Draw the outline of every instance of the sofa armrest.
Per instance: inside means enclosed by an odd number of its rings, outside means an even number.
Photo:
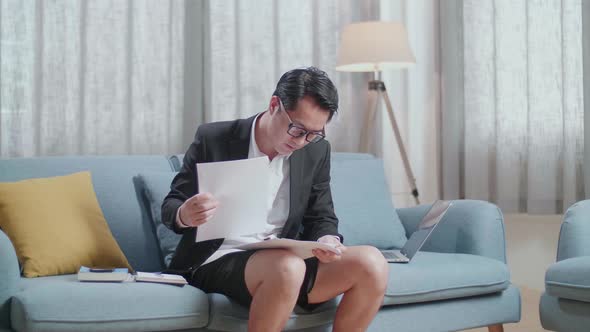
[[[573,258],[565,259],[551,265],[546,272],[545,278],[546,292],[550,295],[557,297],[562,298],[586,302],[590,302],[590,280],[588,277],[590,274],[590,256],[582,256]]]
[[[434,252],[474,254],[499,260],[506,263],[505,246],[505,236],[503,216],[498,207],[488,202],[472,200],[454,200],[452,205],[449,209],[439,225],[421,250]],[[396,209],[405,229],[408,237],[416,230],[419,223],[430,207],[430,205],[423,205],[415,207]]]
[[[0,280],[3,282],[0,282],[0,329],[4,328],[9,329],[10,327],[10,302],[11,298],[17,291],[20,278],[20,272],[17,257],[13,246],[10,240],[2,230],[0,230]]]
[[[580,256],[590,256],[590,200],[586,200],[575,203],[565,212],[564,220],[561,226],[558,245],[557,261]]]

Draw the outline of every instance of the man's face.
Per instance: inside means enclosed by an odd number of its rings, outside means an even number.
[[[287,155],[309,144],[314,144],[306,141],[306,136],[296,137],[291,136],[288,132],[291,123],[295,126],[303,129],[309,132],[315,132],[322,133],[328,121],[329,116],[329,112],[320,108],[311,97],[305,97],[299,100],[294,110],[290,111],[285,111],[280,102],[278,97],[273,96],[271,100],[271,138],[276,152],[281,155]]]

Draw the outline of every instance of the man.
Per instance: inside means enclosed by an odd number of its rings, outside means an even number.
[[[336,313],[333,331],[357,331],[366,329],[380,307],[387,283],[388,269],[386,261],[378,250],[369,246],[345,247],[337,230],[338,221],[334,213],[330,189],[330,145],[324,138],[326,125],[337,110],[338,98],[335,86],[323,71],[312,67],[288,71],[280,79],[265,112],[247,119],[206,124],[200,126],[191,145],[185,155],[182,168],[172,183],[170,192],[163,203],[162,217],[168,227],[183,235],[171,264],[170,269],[191,269],[190,284],[208,292],[221,293],[250,308],[248,331],[281,331],[296,304],[310,310],[322,303],[344,293]],[[209,221],[217,209],[223,209],[210,193],[199,193],[196,163],[244,159],[267,155],[271,172],[271,197],[260,197],[268,201],[269,211],[266,232],[249,236],[259,240],[271,236],[330,243],[341,250],[341,256],[322,250],[314,250],[315,257],[304,260],[287,250],[275,249],[244,251],[232,249],[235,245],[245,242],[244,238],[211,240],[195,243],[195,236],[199,226]]]

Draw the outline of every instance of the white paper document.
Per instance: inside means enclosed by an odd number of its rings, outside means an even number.
[[[272,249],[281,248],[290,250],[303,259],[309,258],[314,256],[312,252],[313,249],[321,249],[332,252],[339,255],[341,254],[340,250],[334,247],[334,245],[312,241],[302,241],[282,238],[280,239],[275,239],[267,240],[255,243],[241,245],[236,247],[238,249],[248,250],[257,249]]]
[[[201,163],[197,164],[199,192],[210,192],[220,203],[212,219],[197,228],[196,242],[214,239],[241,236],[264,232],[267,225],[268,208],[266,204],[269,193],[270,170],[267,157],[255,158],[221,162]]]
[[[186,279],[180,275],[166,274],[162,273],[144,272],[136,271],[135,282],[149,282],[170,284],[179,285],[186,285],[187,283]]]

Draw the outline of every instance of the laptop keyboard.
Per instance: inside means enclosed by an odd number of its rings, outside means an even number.
[[[388,259],[395,259],[400,257],[394,252],[388,251],[386,252],[382,252],[385,258]]]
[[[400,261],[404,261],[406,258],[397,254],[396,252],[390,251],[382,251],[383,256],[387,259],[390,260]]]

